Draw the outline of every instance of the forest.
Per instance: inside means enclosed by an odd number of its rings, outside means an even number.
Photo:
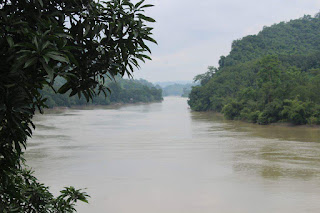
[[[79,100],[78,96],[68,97],[71,95],[68,93],[64,94],[60,94],[56,93],[49,87],[45,87],[41,92],[44,97],[47,98],[46,103],[48,107],[66,106],[67,107],[73,106],[88,105],[108,105],[112,103],[137,103],[141,102],[145,103],[163,100],[162,96],[162,92],[161,88],[157,88],[151,83],[143,79],[138,80],[128,79],[124,79],[117,75],[114,80],[110,80],[105,83],[105,86],[110,90],[105,94],[102,93],[96,96],[88,103],[85,98],[80,98]],[[54,87],[59,88],[64,84],[63,78],[57,78]]]
[[[200,82],[200,86],[195,86],[190,93],[188,102],[192,110],[199,111],[212,111],[221,112],[227,119],[240,120],[261,124],[268,124],[278,122],[288,122],[296,125],[307,124],[320,124],[320,99],[319,95],[320,83],[320,14],[313,16],[307,15],[299,19],[283,22],[266,27],[256,35],[247,36],[239,40],[234,41],[229,55],[220,57],[218,68],[210,67],[206,73],[196,76],[194,80]]]

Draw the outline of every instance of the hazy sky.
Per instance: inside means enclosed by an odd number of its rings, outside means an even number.
[[[220,55],[226,55],[230,52],[232,41],[251,34],[255,34],[262,30],[263,26],[268,26],[281,21],[287,21],[301,17],[305,14],[313,15],[320,11],[320,0],[192,0],[146,0],[147,3],[151,3],[156,6],[147,10],[147,14],[156,19],[157,23],[153,24],[154,28],[154,38],[158,41],[158,45],[151,45],[153,61],[149,61],[134,73],[134,78],[143,78],[152,82],[165,81],[192,80],[195,75],[206,72],[207,66],[217,66]]]

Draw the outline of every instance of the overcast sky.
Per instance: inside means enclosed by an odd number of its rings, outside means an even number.
[[[156,6],[147,10],[147,14],[156,19],[157,23],[153,24],[154,30],[154,37],[157,41],[158,45],[151,45],[153,61],[149,61],[133,74],[135,79],[143,78],[152,82],[167,81],[183,81],[192,80],[195,75],[206,72],[208,66],[217,66],[220,55],[226,55],[230,52],[232,41],[247,35],[256,34],[262,30],[263,26],[268,26],[281,21],[287,21],[301,17],[305,14],[313,15],[320,11],[320,0],[192,0],[146,0],[147,3],[151,3]]]

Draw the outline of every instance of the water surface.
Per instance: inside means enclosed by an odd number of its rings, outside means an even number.
[[[81,213],[87,212],[132,213],[208,213],[216,212],[225,213],[314,212],[320,212],[320,128],[272,126],[260,126],[241,122],[227,121],[220,116],[213,113],[202,113],[189,111],[186,98],[168,97],[161,103],[125,106],[118,108],[59,109],[35,117],[37,128],[29,145],[26,157],[29,165],[35,169],[36,176],[56,193],[65,186],[71,185],[85,189],[91,195],[90,204],[80,204],[77,209]]]

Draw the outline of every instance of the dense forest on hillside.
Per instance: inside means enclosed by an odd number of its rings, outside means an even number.
[[[209,67],[209,71],[204,74],[196,76],[195,80],[200,81],[201,85],[194,87],[189,97],[189,104],[194,111],[206,111],[210,110],[214,111],[221,112],[229,119],[239,119],[261,124],[266,124],[276,122],[289,122],[295,124],[320,124],[320,98],[319,94],[320,88],[320,14],[313,17],[309,16],[287,22],[282,22],[263,29],[259,34],[245,37],[232,43],[232,50],[227,57],[222,56],[219,62],[219,68]]]
[[[93,100],[88,104],[100,105],[108,105],[112,103],[131,103],[144,102],[144,103],[162,100],[162,90],[156,87],[151,83],[147,81],[142,79],[138,80],[128,79],[123,79],[119,77],[115,77],[115,81],[109,81],[105,84],[110,90],[106,98],[104,94],[101,94],[93,98]],[[46,103],[49,107],[64,106],[70,107],[76,105],[87,105],[87,102],[85,98],[80,98],[80,99],[76,96],[69,97],[69,94],[58,94],[54,93],[51,89],[47,87],[41,92],[47,99]],[[56,79],[54,87],[60,87],[63,83],[63,79]]]

